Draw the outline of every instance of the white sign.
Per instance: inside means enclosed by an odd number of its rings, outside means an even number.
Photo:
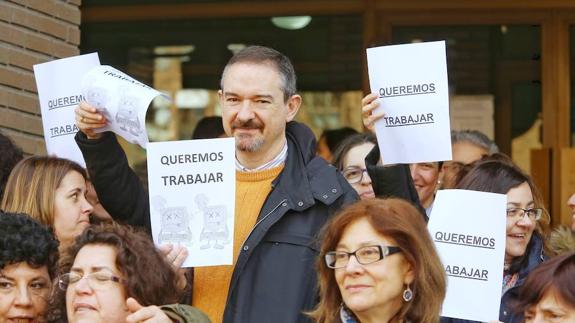
[[[82,81],[82,93],[88,103],[98,109],[106,118],[108,122],[106,126],[98,129],[98,132],[111,131],[121,136],[129,142],[136,143],[145,148],[148,142],[148,138],[145,125],[145,119],[146,113],[151,101],[158,95],[163,95],[162,93],[136,80],[122,72],[110,66],[103,65],[92,69],[85,75]]]
[[[374,124],[382,158],[383,164],[428,162],[432,161],[451,160],[451,148],[448,89],[445,41],[387,46],[366,49],[371,92],[379,94],[379,109],[385,111],[385,116]]]
[[[34,65],[34,71],[38,92],[42,118],[45,142],[48,154],[72,160],[85,167],[85,163],[82,155],[74,140],[74,136],[78,130],[75,121],[74,109],[83,99],[80,84],[83,77],[90,69],[100,65],[97,52]]]
[[[447,292],[442,311],[442,316],[485,322],[492,320],[498,320],[502,288],[502,282],[506,232],[506,195],[492,193],[462,190],[439,190],[436,196],[428,227],[430,233],[443,263],[448,280]]]
[[[168,243],[184,245],[188,249],[189,255],[183,266],[187,267],[225,265],[231,265],[233,261],[233,250],[235,199],[235,143],[233,138],[211,139],[149,143],[147,150],[148,173],[151,219],[153,239],[158,246]]]

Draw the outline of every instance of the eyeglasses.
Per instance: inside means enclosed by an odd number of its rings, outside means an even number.
[[[337,251],[331,251],[326,253],[325,258],[326,263],[329,268],[336,269],[346,267],[348,264],[351,256],[353,255],[360,264],[367,265],[381,260],[390,255],[400,252],[402,251],[399,247],[393,246],[376,245],[374,246],[368,246],[362,247],[353,252]]]
[[[345,178],[350,184],[354,184],[358,183],[362,181],[364,176],[364,173],[367,174],[367,169],[362,169],[361,167],[355,166],[350,166],[345,168],[342,172]]]
[[[530,218],[529,219],[537,221],[540,220],[543,214],[543,209],[541,208],[532,208],[528,209],[518,208],[511,208],[507,209],[507,218],[509,218],[513,219],[517,221],[522,218],[526,215]]]
[[[60,276],[58,281],[58,285],[60,289],[66,291],[68,287],[74,286],[77,283],[84,278],[86,278],[90,287],[95,290],[105,290],[109,288],[113,283],[120,283],[122,279],[109,272],[103,271],[98,271],[86,275],[82,275],[78,273],[74,272],[67,273]]]

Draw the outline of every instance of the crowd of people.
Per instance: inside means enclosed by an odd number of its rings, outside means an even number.
[[[534,181],[482,133],[475,131],[452,131],[453,160],[383,166],[373,126],[385,113],[372,93],[358,103],[366,133],[346,129],[325,132],[317,149],[313,132],[305,125],[294,120],[303,99],[296,92],[296,74],[289,58],[269,47],[250,46],[234,54],[223,70],[219,94],[223,117],[208,119],[194,138],[235,137],[236,160],[236,200],[232,265],[181,269],[189,251],[178,245],[155,246],[152,240],[149,199],[145,185],[128,163],[126,156],[113,133],[97,131],[108,123],[104,115],[84,101],[75,109],[77,132],[75,139],[88,168],[58,157],[24,156],[7,137],[0,135],[0,322],[363,322],[470,322],[440,315],[447,288],[447,276],[427,228],[437,190],[455,188],[507,195],[505,252],[502,290],[500,312],[493,322],[575,322],[575,238],[570,227],[550,231],[548,213]],[[575,219],[575,194],[569,200]]]

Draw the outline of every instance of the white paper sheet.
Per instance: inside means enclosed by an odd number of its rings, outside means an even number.
[[[162,93],[136,80],[124,73],[110,66],[103,65],[92,69],[85,75],[82,81],[82,93],[88,103],[96,107],[108,119],[108,124],[104,127],[98,130],[99,132],[112,131],[132,143],[136,143],[145,148],[148,142],[148,138],[145,125],[145,116],[150,103],[157,95],[163,95]]]
[[[432,161],[451,160],[451,146],[447,73],[445,47],[445,41],[387,46],[366,49],[371,92],[379,94],[380,109],[385,110],[386,116],[374,124],[382,158],[383,164],[428,162]]]
[[[440,256],[446,272],[448,280],[447,294],[442,309],[442,316],[485,322],[498,319],[501,295],[506,233],[506,195],[464,190],[439,190],[436,196],[433,209],[431,213],[428,228]]]
[[[83,98],[81,92],[80,84],[83,77],[90,69],[100,65],[97,52],[34,65],[34,71],[38,92],[42,118],[45,142],[48,154],[72,160],[85,167],[85,162],[81,153],[74,140],[74,136],[78,130],[75,124],[75,115],[74,110]]]
[[[168,243],[179,244],[187,247],[189,255],[183,267],[231,265],[233,261],[233,249],[235,202],[235,142],[233,138],[211,139],[149,143],[147,149],[148,177],[152,231],[154,240],[157,245]]]

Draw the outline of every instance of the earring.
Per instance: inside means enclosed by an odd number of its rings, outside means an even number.
[[[403,298],[405,302],[409,302],[411,301],[413,297],[413,293],[411,289],[409,283],[403,293]]]
[[[358,320],[356,319],[355,319],[352,313],[343,302],[342,302],[340,306],[340,318],[342,322],[355,322]]]

